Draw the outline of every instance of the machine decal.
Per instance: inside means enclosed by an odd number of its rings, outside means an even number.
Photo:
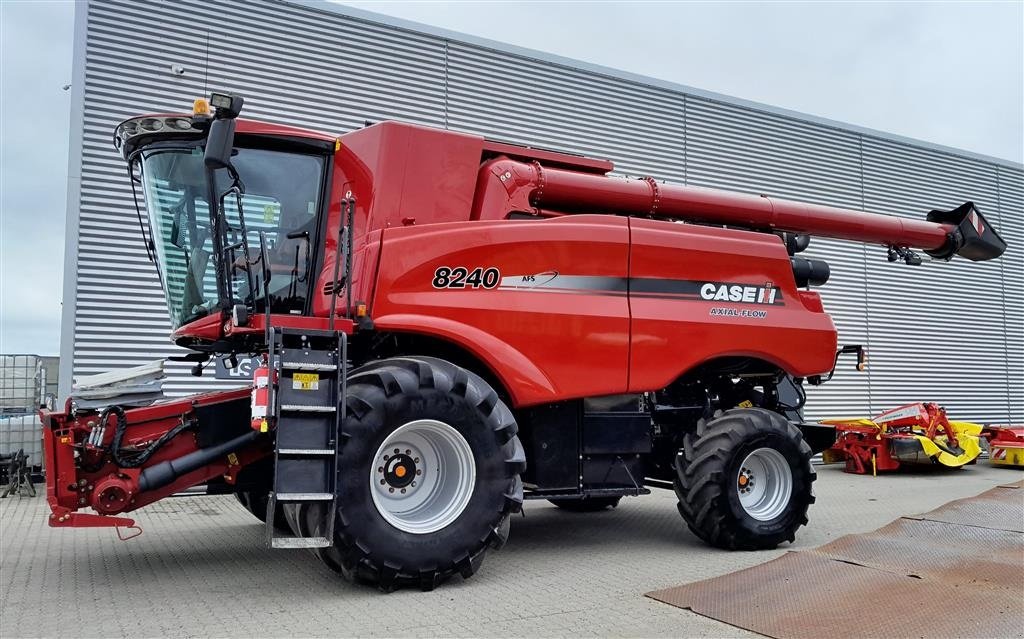
[[[771,282],[767,283],[762,287],[715,282],[706,282],[700,288],[700,298],[707,300],[762,304],[774,304],[779,292]]]
[[[720,301],[744,304],[771,305],[784,305],[782,292],[770,281],[760,286],[733,282],[711,282],[700,280],[683,280],[652,278],[632,278],[578,275],[564,275],[552,270],[536,274],[512,275],[502,277],[498,290],[525,290],[541,292],[598,294],[605,295],[642,297],[702,301]],[[721,312],[712,314],[727,316],[733,314],[730,309],[718,308]],[[733,316],[756,317],[762,319],[763,315],[743,315],[738,313]]]
[[[553,282],[559,275],[558,271],[547,271],[533,275],[511,276],[503,277],[501,283],[500,288],[539,288],[547,286]]]
[[[471,269],[464,267],[454,267],[440,266],[435,271],[432,286],[438,289],[453,289],[476,288],[492,289],[497,287],[501,278],[499,269],[492,267],[487,268],[479,267]]]
[[[293,390],[316,391],[319,387],[319,375],[315,373],[295,373],[293,376]]]
[[[517,275],[503,277],[499,288],[503,290],[528,290],[542,292],[626,295],[628,291],[628,278],[579,275],[563,275],[554,270],[531,275]]]
[[[738,317],[754,319],[766,319],[768,312],[763,310],[743,309],[739,309],[723,307],[714,307],[710,309],[709,315],[716,317]]]

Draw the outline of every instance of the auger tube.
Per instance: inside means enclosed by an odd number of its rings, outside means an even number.
[[[958,253],[972,260],[992,259],[1002,254],[1006,245],[973,204],[968,202],[950,211],[931,211],[924,221],[840,208],[703,188],[658,183],[651,178],[631,179],[548,167],[501,158],[482,167],[482,175],[497,175],[501,188],[509,192],[509,202],[521,201],[524,194],[534,209],[557,212],[601,212],[669,218],[770,231],[781,231],[891,246],[923,249],[933,257],[947,259]],[[495,180],[480,180],[492,186]]]

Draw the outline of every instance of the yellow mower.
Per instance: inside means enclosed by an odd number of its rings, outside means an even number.
[[[828,463],[845,462],[847,472],[862,474],[896,470],[903,464],[937,464],[957,468],[974,461],[980,455],[981,449],[979,442],[983,427],[975,423],[949,420],[943,408],[933,403],[916,403],[890,410],[872,419],[829,419],[821,422],[836,427],[837,438],[832,447],[823,453],[823,462]]]

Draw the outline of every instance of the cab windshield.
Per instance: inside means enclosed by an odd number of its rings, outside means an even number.
[[[211,222],[202,146],[186,147],[176,146],[148,148],[141,153],[142,174],[152,242],[173,330],[225,307],[230,301],[222,298],[225,289],[233,302],[247,304],[256,311],[264,311],[267,298],[273,313],[303,313],[306,306],[313,255],[311,248],[317,240],[318,218],[324,178],[325,160],[323,156],[253,148],[237,148],[232,160],[244,192],[234,192],[226,171],[217,171],[216,193],[223,198],[221,207],[225,218],[220,230],[223,236],[220,242],[213,241],[218,228]],[[265,238],[267,261],[271,275],[269,286],[264,282],[260,243],[261,231]],[[218,275],[229,281],[224,289],[218,286]],[[225,247],[221,256],[214,248],[218,245]]]

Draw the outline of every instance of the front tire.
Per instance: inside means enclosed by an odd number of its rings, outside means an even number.
[[[316,550],[320,559],[351,581],[373,584],[386,591],[409,585],[428,590],[457,573],[468,579],[480,566],[488,547],[499,548],[507,541],[510,514],[521,508],[524,493],[520,474],[525,468],[525,455],[512,414],[490,386],[475,374],[440,359],[405,357],[374,362],[349,373],[346,401],[347,414],[339,438],[337,515],[334,526],[334,546]],[[294,523],[297,534],[312,535],[323,525],[323,506],[313,503],[299,507]]]
[[[764,409],[752,408],[728,410],[719,417],[699,424],[696,435],[688,435],[676,458],[675,491],[679,500],[678,509],[692,532],[709,544],[731,550],[771,549],[785,541],[794,542],[796,529],[807,523],[807,510],[814,501],[812,483],[817,477],[810,464],[812,452],[797,428],[781,415]]]
[[[267,516],[267,510],[269,502],[269,493],[260,491],[243,491],[235,493],[235,496],[241,505],[257,519],[265,523]],[[287,533],[292,532],[281,506],[276,507],[273,525],[276,530]]]

